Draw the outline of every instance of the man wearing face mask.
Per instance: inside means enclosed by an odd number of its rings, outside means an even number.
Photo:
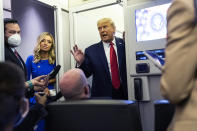
[[[20,28],[18,23],[17,20],[12,19],[8,18],[5,18],[4,21],[4,27],[5,51],[5,61],[9,61],[15,64],[23,70],[25,77],[26,80],[27,78],[27,73],[25,64],[23,60],[19,54],[18,53],[16,49],[20,44],[21,43]],[[38,91],[42,91],[46,85],[47,83],[42,79],[47,76],[39,76],[41,77],[37,77],[29,81],[25,82],[25,86],[30,88],[27,88],[27,90],[30,90],[26,94],[27,97],[31,97],[34,92],[34,90]]]
[[[18,53],[16,49],[16,47],[18,47],[20,45],[21,41],[20,32],[20,28],[17,21],[13,19],[7,18],[5,18],[4,21],[4,34],[5,38],[4,36],[5,42],[5,61],[9,61],[15,64],[23,70],[25,77],[25,78],[27,77],[27,73],[25,64],[21,57]],[[27,85],[28,87],[28,84]]]
[[[13,19],[5,18],[4,20],[4,24],[5,46],[5,60],[8,61],[12,61],[10,62],[14,63],[20,67],[24,72],[25,76],[27,76],[27,74],[25,64],[21,57],[20,56],[17,52],[16,47],[18,47],[20,45],[21,41],[20,32],[20,28],[17,21]]]

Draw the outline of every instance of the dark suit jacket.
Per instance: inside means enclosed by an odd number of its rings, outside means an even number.
[[[87,78],[88,77],[93,74],[92,88],[91,92],[93,97],[112,97],[112,87],[113,89],[111,78],[109,69],[106,56],[105,53],[102,41],[99,42],[85,49],[85,59],[81,66],[80,67],[84,72]],[[116,42],[117,50],[117,54],[119,65],[119,71],[121,82],[123,89],[124,96],[128,97],[127,92],[127,82],[126,63],[125,48],[125,44],[123,40],[119,38],[115,38]]]
[[[26,81],[27,79],[27,73],[26,66],[23,60],[19,54],[19,59],[18,59],[10,47],[6,44],[5,45],[5,61],[9,61],[15,64],[21,68],[24,72]]]

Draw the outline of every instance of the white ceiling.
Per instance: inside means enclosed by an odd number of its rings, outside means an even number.
[[[11,0],[3,0],[3,8],[6,9],[11,10]]]

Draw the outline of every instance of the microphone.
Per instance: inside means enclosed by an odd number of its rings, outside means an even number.
[[[47,78],[48,76],[48,79],[54,78],[57,74],[59,71],[61,67],[62,66],[58,65],[48,74]]]
[[[48,80],[55,77],[58,73],[61,67],[62,66],[58,65],[47,75],[46,79],[48,79]],[[47,96],[47,103],[49,103],[55,101],[60,98],[61,98],[62,95],[61,92],[59,92],[55,95],[57,96]]]

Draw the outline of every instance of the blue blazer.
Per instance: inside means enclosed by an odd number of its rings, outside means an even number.
[[[113,89],[111,78],[109,69],[106,56],[105,53],[102,41],[100,41],[100,42],[90,46],[89,47],[85,49],[85,59],[81,66],[80,67],[84,72],[87,78],[88,77],[92,75],[93,75],[92,85],[91,96],[96,97],[112,97],[112,87]],[[127,81],[126,64],[125,47],[125,43],[122,39],[118,38],[115,38],[116,42],[117,50],[117,54],[119,65],[119,72],[121,81],[121,85],[123,89],[123,92],[126,99],[128,97],[127,90]]]

